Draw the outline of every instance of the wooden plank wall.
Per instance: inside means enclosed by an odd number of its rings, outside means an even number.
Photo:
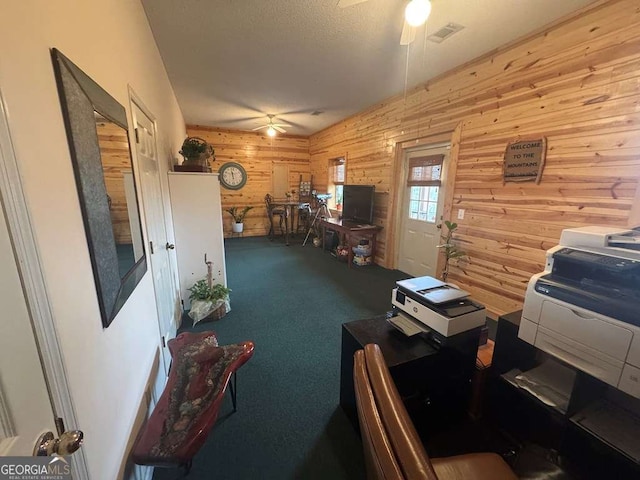
[[[106,121],[101,121],[96,123],[105,183],[107,192],[111,199],[110,215],[113,226],[115,240],[117,244],[132,244],[131,232],[124,186],[123,171],[132,171],[127,131],[112,122]]]
[[[214,146],[216,160],[212,165],[214,171],[218,171],[219,167],[230,160],[239,163],[247,170],[248,178],[246,185],[238,191],[222,189],[222,197],[223,219],[225,236],[231,236],[232,218],[224,210],[232,206],[241,207],[248,205],[254,206],[245,219],[244,236],[254,236],[267,235],[269,228],[264,198],[272,190],[272,172],[274,164],[284,164],[288,165],[290,190],[298,191],[301,174],[305,180],[309,180],[309,139],[304,137],[278,134],[274,139],[261,133],[200,126],[187,126],[188,135],[201,137]]]
[[[466,210],[456,239],[468,253],[468,259],[452,270],[449,278],[486,305],[494,315],[521,309],[528,278],[544,268],[545,250],[557,244],[563,228],[590,225],[627,226],[640,172],[640,6],[636,0],[603,1],[537,34],[478,59],[409,92],[372,107],[310,137],[311,171],[320,190],[326,181],[327,159],[347,154],[347,183],[376,184],[376,223],[384,227],[379,237],[378,262],[388,267],[394,266],[393,252],[387,250],[394,238],[392,203],[396,190],[400,143],[456,131],[459,142],[452,146],[454,179],[446,216],[456,220],[459,208]],[[512,183],[504,185],[501,176],[504,151],[509,140],[544,137],[548,138],[547,163],[540,183]],[[429,44],[434,56],[438,47]]]

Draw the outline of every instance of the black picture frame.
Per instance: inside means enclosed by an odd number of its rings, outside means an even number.
[[[146,253],[142,242],[142,255],[125,274],[121,276],[102,164],[95,118],[95,111],[129,132],[125,108],[57,49],[53,48],[51,53],[78,193],[96,287],[102,323],[105,328],[109,326],[144,275],[147,269]],[[142,239],[142,227],[139,220],[140,208],[137,199],[137,188],[133,172],[139,233]],[[131,148],[129,144],[129,159],[131,159]]]

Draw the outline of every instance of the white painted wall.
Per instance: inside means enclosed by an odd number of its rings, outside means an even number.
[[[69,0],[2,0],[0,19],[0,84],[8,109],[10,127],[34,226],[56,324],[63,350],[73,398],[79,419],[79,427],[85,431],[85,449],[92,479],[115,479],[129,434],[159,343],[152,281],[149,271],[109,328],[102,329],[89,256],[49,49],[55,46],[128,109],[127,85],[130,84],[157,117],[160,143],[160,158],[166,159],[165,170],[185,136],[184,122],[140,2],[136,0],[73,1]],[[166,192],[166,176],[162,171],[163,187]]]

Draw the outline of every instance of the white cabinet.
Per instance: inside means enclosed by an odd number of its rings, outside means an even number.
[[[205,255],[208,261],[213,262],[213,282],[227,285],[226,274],[220,186],[218,174],[210,173],[168,172],[169,186],[175,238],[175,242],[181,293],[185,310],[190,308],[188,289],[198,280],[206,278],[207,270]]]

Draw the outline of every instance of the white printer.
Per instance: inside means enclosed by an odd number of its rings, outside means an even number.
[[[640,231],[606,227],[584,227],[564,230],[558,246],[548,250],[545,271],[532,277],[528,284],[518,336],[523,340],[581,370],[635,397],[640,399]]]
[[[394,310],[402,312],[408,315],[414,320],[443,336],[448,337],[484,325],[486,321],[485,307],[468,299],[468,292],[429,276],[408,279],[396,282],[397,287],[392,290],[392,303]]]

